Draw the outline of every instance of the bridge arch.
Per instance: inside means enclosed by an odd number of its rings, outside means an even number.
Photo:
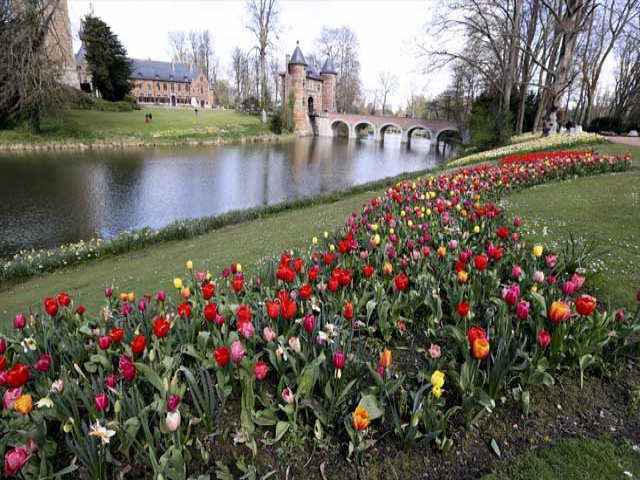
[[[364,128],[370,127],[372,129],[374,138],[377,136],[377,130],[376,125],[372,122],[368,120],[361,120],[354,123],[353,128],[353,132],[356,138],[360,138],[360,133],[363,129]]]
[[[427,135],[428,138],[432,143],[435,139],[434,132],[429,128],[426,126],[418,124],[414,125],[413,125],[407,129],[407,141],[411,141],[412,134],[416,131],[419,130],[423,130]]]
[[[397,129],[400,133],[401,137],[401,139],[405,140],[405,132],[397,123],[393,122],[385,122],[378,127],[378,136],[380,141],[384,141],[384,136],[388,128],[393,128]]]
[[[350,124],[344,119],[339,118],[331,121],[330,126],[334,137],[339,137],[337,136],[343,137],[352,138],[352,128]]]

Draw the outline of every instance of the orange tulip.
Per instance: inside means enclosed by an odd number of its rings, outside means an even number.
[[[472,347],[472,353],[473,357],[479,360],[484,360],[488,356],[490,348],[490,342],[485,338],[478,338],[473,341]]]
[[[23,394],[15,401],[14,406],[14,410],[22,414],[27,414],[33,410],[33,402],[31,394]]]
[[[571,315],[571,311],[570,306],[568,303],[561,301],[554,301],[551,305],[549,309],[549,319],[554,322],[559,323],[563,322],[568,319]]]
[[[368,428],[370,421],[370,416],[366,409],[361,406],[357,406],[353,414],[353,425],[356,430],[362,431]]]
[[[381,354],[380,357],[380,363],[384,368],[388,368],[390,366],[391,362],[392,355],[391,351],[386,348],[385,348]]]

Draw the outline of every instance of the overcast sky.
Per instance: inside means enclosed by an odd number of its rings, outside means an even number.
[[[422,33],[424,25],[430,18],[433,1],[427,0],[280,0],[280,32],[277,42],[279,55],[284,66],[284,55],[293,51],[297,39],[304,54],[311,53],[322,26],[336,27],[348,24],[355,32],[360,42],[359,56],[361,64],[363,86],[365,90],[377,89],[377,75],[384,70],[391,70],[399,77],[399,85],[391,100],[395,109],[403,105],[411,93],[437,94],[445,88],[448,82],[447,74],[426,76],[420,73],[420,65],[415,56],[415,43]],[[92,10],[108,24],[122,41],[131,57],[169,60],[167,33],[172,30],[209,29],[215,40],[215,49],[227,77],[231,52],[235,45],[247,51],[256,44],[246,26],[245,2],[241,0],[182,0],[178,1],[160,0],[68,0],[70,18],[74,35],[74,49],[79,49],[78,31],[81,18]]]

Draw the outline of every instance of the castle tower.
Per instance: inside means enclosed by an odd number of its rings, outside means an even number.
[[[296,132],[308,132],[310,128],[308,114],[305,102],[305,84],[307,63],[297,43],[296,47],[288,63],[287,67],[290,78],[290,90],[294,95],[295,101],[293,109],[293,116]]]
[[[80,88],[78,76],[76,70],[75,57],[73,51],[71,25],[69,17],[67,0],[58,0],[55,11],[52,16],[50,27],[50,31],[45,40],[49,57],[54,61],[59,64],[61,71],[61,83],[77,88]]]
[[[336,112],[335,95],[337,73],[329,56],[328,55],[320,71],[323,80],[322,93],[322,111],[332,113]]]

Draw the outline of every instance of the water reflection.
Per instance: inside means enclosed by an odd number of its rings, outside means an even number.
[[[6,255],[26,247],[47,247],[97,236],[108,237],[126,229],[163,226],[178,218],[191,218],[222,213],[230,210],[277,203],[285,200],[334,190],[410,171],[434,167],[443,159],[443,155],[431,148],[428,139],[414,138],[410,145],[400,144],[400,136],[387,134],[384,144],[374,143],[371,137],[358,140],[317,138],[305,138],[277,145],[234,145],[218,147],[182,147],[157,149],[14,154],[0,156],[0,255]]]

